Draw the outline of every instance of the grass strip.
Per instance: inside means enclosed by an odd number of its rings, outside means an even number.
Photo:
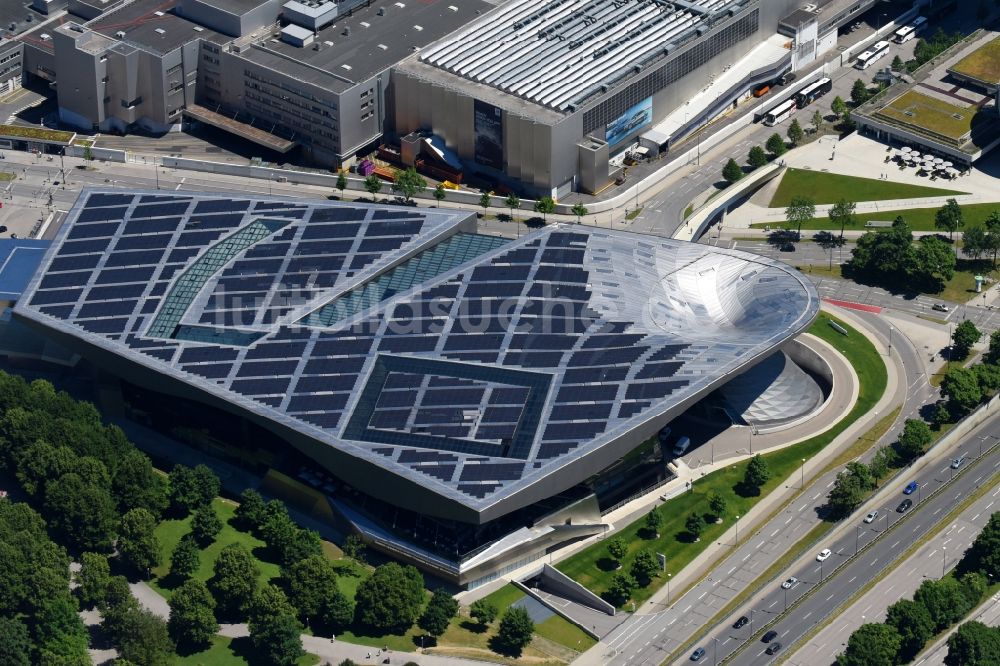
[[[785,172],[769,204],[770,208],[783,208],[788,206],[793,198],[809,191],[817,205],[833,204],[842,199],[855,202],[950,196],[967,194],[960,191],[874,179],[806,169],[789,168]]]

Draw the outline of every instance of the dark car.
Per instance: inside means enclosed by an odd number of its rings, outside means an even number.
[[[779,642],[775,642],[770,644],[766,650],[766,654],[771,655],[777,654],[781,649],[783,645]]]
[[[748,624],[749,620],[746,616],[741,616],[733,625],[733,629],[739,629],[743,627]]]
[[[905,499],[898,505],[896,511],[899,513],[904,513],[912,507],[913,503],[911,499]]]
[[[774,630],[768,630],[762,637],[762,642],[766,643],[770,643],[773,639],[777,637],[778,633]]]
[[[699,647],[690,655],[690,660],[696,662],[700,660],[705,654],[705,648]]]

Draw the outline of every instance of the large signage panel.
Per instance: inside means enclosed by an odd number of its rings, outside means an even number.
[[[606,141],[612,148],[638,129],[652,122],[652,99],[651,95],[627,110],[621,115],[606,126]]]
[[[503,142],[502,113],[500,108],[479,100],[474,100],[474,130],[475,136],[474,159],[477,164],[503,170]]]

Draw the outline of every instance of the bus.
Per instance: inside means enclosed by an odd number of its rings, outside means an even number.
[[[902,44],[914,38],[917,32],[924,28],[927,24],[927,19],[922,16],[918,16],[914,21],[907,25],[902,27],[895,31],[893,39],[897,44]]]
[[[832,87],[831,78],[824,77],[805,87],[795,95],[795,102],[798,108],[803,108],[811,103],[823,95],[831,91]]]
[[[879,41],[872,46],[867,50],[859,55],[855,64],[855,68],[862,70],[868,69],[873,64],[884,56],[888,54],[890,45],[889,41]]]
[[[763,121],[766,126],[773,126],[782,122],[790,117],[796,108],[796,104],[794,100],[790,99],[778,105],[765,114]]]

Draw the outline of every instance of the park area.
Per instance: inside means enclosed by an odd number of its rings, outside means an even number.
[[[817,205],[833,204],[842,199],[853,202],[910,199],[959,195],[966,193],[953,190],[852,176],[812,170],[788,168],[782,176],[781,181],[770,202],[769,208],[786,208],[795,196],[810,196]]]
[[[627,572],[639,553],[646,550],[666,555],[666,573],[678,573],[731,527],[733,516],[744,515],[766,495],[777,488],[800,467],[803,458],[808,459],[820,451],[846,428],[869,411],[884,393],[887,382],[885,366],[879,353],[867,338],[845,322],[821,312],[808,331],[839,349],[856,370],[860,385],[858,401],[848,415],[823,433],[801,442],[762,456],[771,475],[757,492],[748,491],[743,482],[750,459],[716,471],[694,482],[689,491],[666,501],[657,508],[662,521],[655,535],[649,530],[644,519],[638,520],[615,534],[627,544],[627,553],[616,562],[608,553],[608,539],[602,540],[558,564],[557,568],[595,593],[607,596],[616,574]],[[629,599],[619,606],[631,608],[630,601],[638,607],[668,582],[667,577],[657,572],[646,585],[634,589]],[[706,525],[698,540],[693,539],[686,526],[690,515],[706,516]],[[722,497],[726,505],[722,522],[717,523],[709,501],[714,496]],[[830,326],[831,321],[836,322],[849,333],[845,336]],[[671,592],[673,599],[678,598],[681,590]]]

